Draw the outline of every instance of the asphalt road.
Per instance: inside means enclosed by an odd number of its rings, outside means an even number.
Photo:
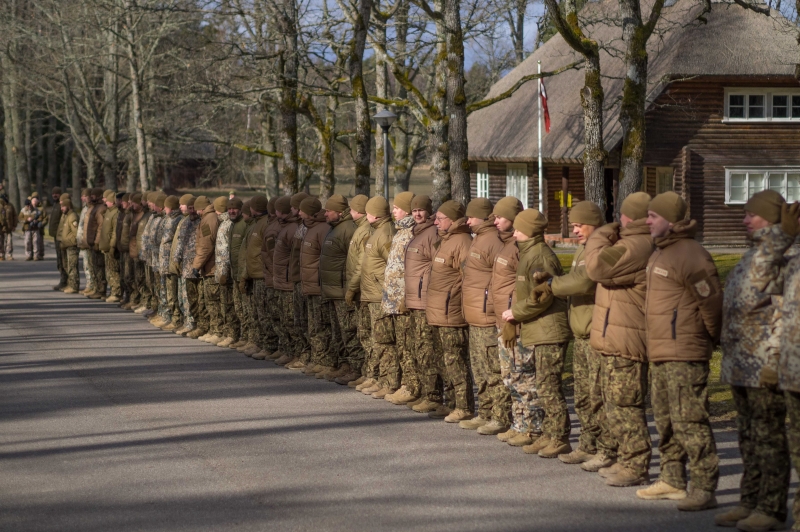
[[[679,513],[672,502],[647,502],[636,499],[634,489],[607,488],[599,477],[558,461],[524,455],[521,450],[353,391],[345,387],[307,377],[237,353],[152,328],[143,318],[109,304],[52,291],[57,279],[51,246],[44,262],[25,262],[18,243],[15,262],[0,262],[0,530],[70,531],[325,530],[555,530],[679,531],[710,530],[713,526],[713,511],[691,514]],[[736,504],[741,467],[734,431],[717,431],[722,476],[718,496],[722,508]],[[651,475],[657,477],[658,453],[654,453]]]

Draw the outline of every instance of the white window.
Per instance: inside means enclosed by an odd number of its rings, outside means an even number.
[[[800,89],[774,87],[776,88],[725,88],[725,103],[724,122],[748,121],[785,121],[800,120]]]
[[[489,198],[489,178],[488,163],[477,163],[477,186],[476,197],[483,198]]]
[[[765,190],[773,190],[779,193],[789,202],[800,201],[800,168],[726,168],[726,204],[743,204],[756,193]]]
[[[673,190],[673,167],[658,167],[656,170],[656,194],[661,194],[661,193]]]
[[[521,200],[524,208],[528,208],[528,187],[527,164],[507,164],[506,195],[515,197]]]

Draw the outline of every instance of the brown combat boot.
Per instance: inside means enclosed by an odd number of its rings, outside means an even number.
[[[272,361],[277,360],[284,356],[283,352],[279,350],[276,350],[268,355],[265,359],[274,360]]]
[[[547,447],[551,444],[551,439],[543,435],[531,435],[531,443],[522,447],[525,454],[534,454],[538,455],[539,452]]]
[[[715,516],[714,521],[717,526],[728,527],[736,527],[738,522],[743,520],[749,517],[753,511],[752,509],[742,506],[738,506],[728,511]]]
[[[337,370],[337,368],[330,366],[321,366],[324,368],[315,374],[315,378],[320,380],[325,379],[331,374],[335,373]]]
[[[367,380],[365,376],[361,375],[358,371],[353,373],[358,376],[356,379],[347,383],[347,386],[355,389],[362,384]]]
[[[63,290],[63,293],[68,294],[73,294],[78,293],[78,291],[71,287],[68,287]]]
[[[288,369],[297,371],[306,369],[306,365],[298,358],[284,366]]]
[[[506,432],[501,432],[496,435],[499,440],[503,442],[506,442],[520,433],[514,429],[513,428],[509,428]]]
[[[275,363],[280,366],[282,366],[292,362],[294,357],[288,354],[283,354],[279,359],[275,360]]]
[[[386,397],[385,399],[395,405],[404,405],[411,401],[415,401],[418,397],[410,392],[404,384],[401,388],[394,393]]]
[[[622,467],[620,471],[607,477],[605,482],[607,486],[620,487],[626,487],[640,485],[649,482],[649,474],[646,472],[642,474],[638,474],[634,471],[626,467]]]
[[[268,355],[267,351],[263,350],[261,350],[253,354],[251,358],[255,360],[264,360],[267,356]]]
[[[604,451],[598,451],[596,455],[588,461],[580,464],[581,469],[588,472],[597,472],[601,469],[610,467],[616,463],[616,459],[608,456]]]
[[[365,378],[365,380],[360,384],[355,387],[356,391],[363,391],[363,390],[372,386],[376,383],[376,380],[372,378]]]
[[[428,413],[428,417],[435,419],[443,419],[447,417],[453,410],[447,406],[443,405],[437,405],[437,407],[435,410]]]
[[[561,455],[570,453],[572,449],[568,436],[560,440],[551,440],[548,445],[537,453],[539,457],[546,458],[555,458]]]
[[[377,380],[373,380],[372,386],[364,387],[360,390],[362,394],[371,396],[374,393],[382,389],[383,387]]]
[[[371,397],[375,399],[383,399],[388,395],[392,393],[394,393],[395,390],[385,386],[383,387],[377,391],[372,393]]]
[[[681,500],[687,498],[687,493],[685,489],[676,488],[664,481],[659,479],[654,483],[647,487],[636,491],[636,496],[641,499],[646,500]]]
[[[166,331],[174,331],[180,328],[180,324],[176,324],[176,323],[171,321],[160,328],[163,330]]]
[[[621,471],[624,467],[619,462],[615,462],[610,466],[601,468],[597,471],[598,475],[602,478],[607,478]]]
[[[560,454],[558,457],[561,462],[567,464],[573,465],[577,464],[581,464],[589,461],[595,457],[595,454],[591,454],[586,452],[579,448],[578,448],[567,454]]]
[[[229,347],[232,345],[231,344],[235,343],[234,339],[231,337],[226,337],[216,345],[219,347]]]
[[[523,447],[527,445],[531,445],[534,441],[534,439],[531,434],[527,433],[519,433],[506,441],[508,444],[515,447]]]
[[[477,433],[481,435],[497,435],[504,432],[508,430],[508,426],[496,420],[492,420],[486,424],[482,426],[477,429]]]
[[[445,422],[450,423],[458,423],[472,419],[473,415],[474,414],[464,409],[455,409],[448,415],[444,419]]]
[[[704,490],[697,488],[691,488],[688,496],[677,504],[677,509],[680,511],[700,511],[708,509],[716,508],[718,505],[714,492]]]
[[[426,398],[412,407],[412,411],[419,413],[430,413],[436,411],[440,405],[437,403]]]
[[[781,530],[785,528],[785,522],[764,514],[754,510],[749,516],[737,522],[736,527],[738,529],[745,532],[765,532],[775,530]]]
[[[481,427],[489,423],[489,420],[486,419],[479,416],[476,416],[471,419],[460,421],[458,425],[460,429],[469,430],[476,430]]]
[[[336,378],[334,382],[341,385],[345,385],[349,386],[351,383],[356,382],[361,377],[359,373],[353,371]]]

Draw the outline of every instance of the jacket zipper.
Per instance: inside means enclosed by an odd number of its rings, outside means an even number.
[[[671,323],[672,333],[672,339],[675,340],[676,338],[676,332],[677,312],[677,308],[673,310],[673,315]]]
[[[608,326],[609,320],[610,309],[611,308],[607,309],[604,321],[603,330],[603,337],[607,336],[606,335],[606,331]]]
[[[484,292],[483,309],[483,313],[486,314],[487,309],[488,289],[487,287]]]
[[[451,293],[449,292],[448,292],[445,304],[445,314],[448,315],[449,315],[449,306],[451,297]]]
[[[424,275],[423,274],[420,278],[419,282],[418,291],[418,298],[421,299],[422,288],[423,284],[423,279]]]
[[[508,309],[511,309],[512,305],[513,295],[512,293],[508,298]]]

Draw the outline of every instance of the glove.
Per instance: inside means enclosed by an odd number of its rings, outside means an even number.
[[[543,271],[537,271],[533,274],[532,278],[534,282],[538,283],[542,283],[552,278],[552,276],[549,272]]]
[[[221,274],[219,277],[218,283],[223,285],[227,284],[227,282],[228,278],[226,274]]]
[[[784,203],[781,210],[781,227],[784,233],[793,238],[800,234],[800,222],[798,218],[800,215],[800,203],[795,202],[791,204]]]
[[[356,294],[357,293],[352,290],[347,290],[345,297],[345,300],[348,306],[354,306],[354,299]]]
[[[547,282],[542,282],[534,287],[532,294],[533,298],[538,302],[540,302],[546,299],[552,295],[552,290],[550,286]]]
[[[516,326],[510,322],[506,322],[503,327],[501,334],[501,338],[503,346],[507,349],[513,349],[516,345],[517,341]]]
[[[759,376],[759,387],[768,388],[776,388],[779,382],[779,377],[777,372],[773,369],[769,367],[763,367]]]
[[[241,294],[246,294],[247,287],[246,280],[242,280],[238,282],[238,289]]]
[[[193,277],[198,278],[200,278],[201,277],[199,269],[193,267],[192,272]]]

